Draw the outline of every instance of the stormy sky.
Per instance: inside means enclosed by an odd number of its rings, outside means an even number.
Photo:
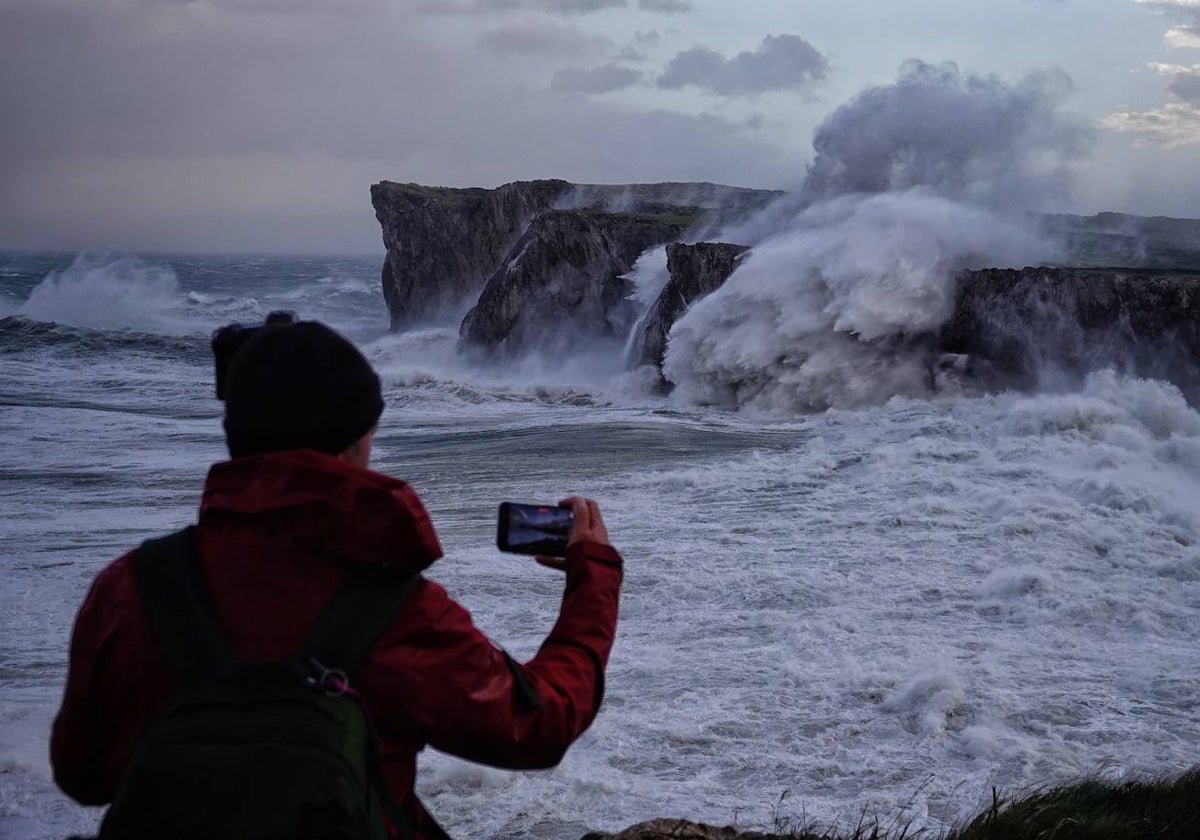
[[[0,248],[374,253],[383,250],[367,192],[381,179],[457,186],[493,186],[510,180],[555,177],[581,182],[703,180],[757,187],[800,189],[815,159],[814,134],[833,119],[865,139],[882,128],[858,114],[865,102],[907,108],[905,98],[881,94],[918,63],[969,81],[954,90],[1036,90],[1047,124],[1072,126],[1071,157],[1052,169],[1064,178],[1063,188],[1038,194],[1039,209],[1090,213],[1102,210],[1200,217],[1200,0],[576,0],[0,0]],[[928,143],[954,148],[943,136],[958,130],[925,99]],[[986,145],[961,152],[986,159]],[[970,130],[985,139],[987,125]]]

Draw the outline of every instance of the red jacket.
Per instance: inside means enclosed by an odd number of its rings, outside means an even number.
[[[505,655],[474,626],[468,612],[427,579],[415,587],[352,681],[367,703],[383,742],[384,772],[399,803],[412,796],[417,752],[427,745],[470,760],[510,769],[546,768],[558,763],[569,745],[590,725],[602,700],[604,671],[615,634],[622,560],[612,547],[582,542],[571,547],[561,614],[536,656],[521,668],[541,700],[537,706],[523,696]],[[310,625],[340,585],[344,563],[382,563],[419,573],[442,555],[438,540],[423,504],[407,484],[320,453],[303,450],[238,459],[213,465],[205,486],[197,531],[198,556],[211,588],[217,614],[237,659],[276,660],[296,652]],[[98,805],[112,802],[138,739],[174,694],[177,684],[138,599],[131,551],[98,574],[81,608],[74,627],[64,700],[51,737],[51,761],[58,786],[81,804]],[[438,836],[430,824],[421,836]]]

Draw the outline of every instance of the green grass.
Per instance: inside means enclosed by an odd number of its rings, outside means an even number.
[[[1142,838],[1200,840],[1200,766],[1174,780],[1134,781],[1115,784],[1092,779],[1039,792],[1006,802],[997,799],[990,809],[947,837],[951,840],[1108,840]]]
[[[1176,779],[1109,782],[1091,778],[1079,782],[1005,798],[993,790],[993,805],[963,826],[939,834],[911,830],[905,825],[886,826],[862,820],[851,830],[800,828],[776,836],[790,840],[973,840],[1169,840],[1200,840],[1200,765]]]
[[[685,228],[699,221],[704,216],[704,210],[696,208],[680,208],[678,212],[650,213],[598,213],[598,215],[606,215],[637,223],[646,223]]]
[[[1092,778],[1071,784],[1005,797],[993,790],[993,805],[964,825],[938,832],[916,829],[898,820],[884,821],[863,813],[857,822],[847,825],[822,826],[802,820],[798,822],[781,814],[786,792],[775,805],[772,832],[740,832],[732,828],[720,829],[682,821],[660,820],[634,827],[614,835],[587,835],[598,840],[719,840],[1152,840],[1200,840],[1200,766],[1175,779],[1110,782]]]

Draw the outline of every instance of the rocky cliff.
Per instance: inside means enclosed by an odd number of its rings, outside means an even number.
[[[1123,373],[1174,382],[1193,404],[1200,404],[1200,271],[1097,268],[1028,267],[1021,269],[983,269],[960,275],[952,317],[936,333],[900,336],[875,344],[926,357],[933,391],[949,371],[953,380],[983,390],[1044,387],[1069,383],[1096,369],[1111,368]],[[668,265],[671,279],[645,318],[642,332],[643,360],[661,365],[668,332],[692,301],[715,290],[729,277],[745,249],[738,246],[707,243],[691,246],[669,245]]]
[[[954,313],[938,336],[937,344],[942,352],[962,355],[981,364],[973,365],[975,375],[988,387],[1031,387],[1105,367],[1134,375],[1166,379],[1179,385],[1192,400],[1200,394],[1200,272],[1120,269],[1027,267],[1019,270],[989,269],[969,272],[961,278]]]
[[[460,346],[505,353],[557,349],[563,342],[583,345],[598,337],[622,337],[636,315],[629,300],[630,282],[623,277],[646,248],[676,239],[686,228],[686,223],[672,216],[617,214],[560,209],[539,214],[509,252],[500,267],[488,279],[475,307],[467,315],[460,328]]]
[[[383,289],[393,330],[414,321],[461,308],[475,294],[535,215],[551,207],[572,188],[566,181],[546,180],[508,184],[496,189],[450,189],[384,182],[371,186],[371,197],[387,251],[382,274]]]
[[[1063,243],[1065,264],[1082,267],[1099,266],[1119,266],[1133,268],[1195,270],[1200,268],[1200,220],[1165,217],[1142,217],[1109,212],[1088,216],[1062,214],[1041,216],[1039,220],[1040,229]]]
[[[742,255],[748,250],[746,246],[724,243],[705,242],[693,244],[673,243],[667,246],[669,280],[642,320],[638,335],[634,338],[636,348],[630,360],[634,364],[652,364],[661,367],[665,353],[667,337],[671,327],[691,303],[715,290],[732,274]]]
[[[495,189],[456,189],[384,182],[371,186],[371,198],[387,252],[382,272],[383,289],[393,330],[421,320],[462,311],[471,303],[537,214],[554,208],[604,213],[670,216],[683,227],[742,217],[764,206],[782,193],[703,183],[673,183],[617,185],[575,185],[559,179],[510,183]]]

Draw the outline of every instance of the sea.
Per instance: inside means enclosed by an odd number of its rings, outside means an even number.
[[[1200,761],[1200,416],[1173,385],[1099,369],[1068,385],[1017,393],[893,393],[817,406],[709,401],[697,387],[664,394],[651,370],[626,371],[619,354],[531,356],[493,365],[459,356],[452,321],[391,332],[379,280],[382,255],[319,257],[0,252],[0,838],[46,840],[95,831],[102,811],[77,806],[54,787],[47,754],[48,734],[60,701],[73,619],[93,577],[115,557],[151,537],[193,522],[207,469],[225,456],[209,341],[212,330],[230,322],[255,323],[275,309],[326,322],[354,340],[381,374],[386,400],[372,467],[412,483],[431,512],[447,555],[430,570],[492,639],[519,659],[532,657],[558,614],[562,583],[557,573],[494,547],[498,502],[541,502],[581,493],[597,499],[626,567],[619,628],[600,716],[554,770],[509,773],[427,750],[420,757],[419,795],[452,835],[463,838],[575,838],[657,817],[679,817],[748,829],[857,825],[864,820],[937,833],[1007,797],[1090,776],[1115,781],[1177,775]],[[707,330],[691,337],[701,353]]]

